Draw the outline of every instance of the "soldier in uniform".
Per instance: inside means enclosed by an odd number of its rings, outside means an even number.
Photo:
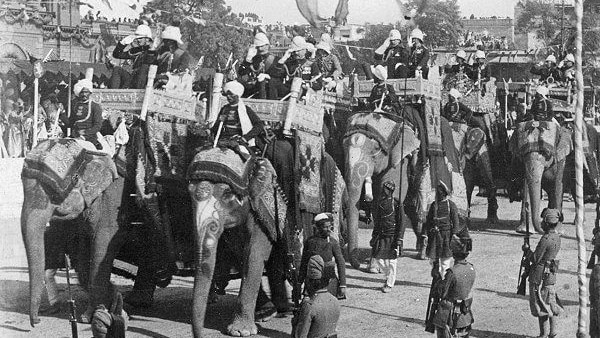
[[[564,220],[560,210],[547,208],[542,211],[542,227],[545,233],[541,238],[536,247],[535,251],[531,251],[530,247],[525,243],[522,248],[531,264],[531,271],[529,275],[530,309],[533,316],[538,318],[540,333],[540,337],[557,337],[555,317],[560,315],[563,309],[555,289],[556,277],[558,270],[558,260],[556,260],[561,244],[561,239],[560,235],[556,230],[557,225]]]
[[[333,338],[337,337],[336,328],[340,315],[340,306],[337,299],[327,291],[327,287],[329,283],[326,279],[322,278],[325,264],[320,255],[314,255],[308,260],[307,277],[307,286],[308,296],[302,302],[300,310],[292,319],[292,337],[297,338],[320,337]]]
[[[561,73],[561,77],[560,80],[566,82],[574,82],[575,80],[575,59],[573,54],[570,53],[566,55],[566,57],[559,63],[558,67]]]
[[[371,109],[376,109],[381,105],[382,110],[389,112],[396,112],[399,108],[399,100],[392,85],[387,83],[386,82],[388,75],[387,69],[383,65],[378,65],[371,70],[375,78],[374,80],[375,84],[372,90],[368,101],[371,105]],[[380,102],[383,98],[383,104]]]
[[[452,257],[452,252],[450,248],[451,239],[457,236],[460,238],[469,238],[468,228],[460,223],[460,221],[457,207],[454,202],[449,199],[449,190],[445,183],[440,181],[436,188],[436,200],[430,205],[426,221],[424,225],[423,233],[427,234],[426,249],[425,253],[434,268],[437,267],[441,277],[444,278],[446,270],[450,268]]]
[[[315,216],[313,221],[315,225],[315,234],[307,240],[303,250],[299,274],[299,284],[305,281],[307,273],[307,265],[310,258],[315,255],[319,255],[323,259],[324,263],[323,279],[332,283],[330,290],[339,299],[346,299],[346,284],[345,261],[338,241],[330,236],[333,225],[333,215],[330,213],[320,213]],[[339,273],[339,279],[337,278],[335,270],[336,266]]]
[[[289,93],[291,88],[291,84],[294,77],[301,77],[304,81],[303,87],[306,88],[310,87],[314,90],[318,90],[322,89],[322,82],[318,79],[321,77],[319,69],[316,63],[307,58],[307,52],[314,49],[313,45],[306,42],[302,36],[297,36],[293,38],[291,46],[279,60],[275,62],[268,72],[270,77],[269,94],[269,99],[280,99]]]
[[[149,66],[149,62],[153,58],[149,55],[153,53],[150,49],[152,45],[152,31],[148,25],[142,24],[137,27],[134,34],[123,38],[117,45],[113,51],[112,56],[117,59],[125,59],[132,60],[132,73],[130,74],[123,68],[118,66],[114,68],[109,82],[109,88],[114,89],[130,88],[141,89],[145,88],[147,81],[147,77]]]
[[[162,41],[157,52],[158,53],[156,62],[158,66],[157,74],[174,73],[182,72],[191,69],[191,63],[192,59],[190,54],[186,50],[182,48],[183,43],[181,33],[179,27],[175,26],[168,26],[162,31],[161,36]]]
[[[100,130],[102,126],[102,109],[100,105],[89,98],[93,90],[93,85],[91,80],[83,79],[77,82],[73,87],[73,91],[76,97],[71,103],[72,111],[70,118],[65,114],[61,115],[61,120],[67,128],[71,128],[71,136],[75,138],[81,138],[92,143],[98,149],[103,149],[98,139],[97,134]]]
[[[449,74],[457,74],[461,72],[466,74],[469,65],[467,64],[466,59],[467,58],[466,53],[464,50],[459,50],[456,54],[455,58],[457,63],[453,65],[447,65],[445,68],[446,73]]]
[[[488,136],[488,129],[482,116],[476,114],[468,107],[459,101],[462,95],[457,89],[453,88],[449,91],[448,97],[448,101],[445,105],[442,111],[442,116],[446,118],[448,121],[466,124],[472,128],[480,128]]]
[[[479,86],[481,89],[481,97],[485,96],[486,92],[486,88],[484,84],[490,80],[489,70],[487,66],[486,58],[485,53],[481,50],[477,50],[475,53],[475,62],[468,69],[467,74],[469,78],[473,81],[475,86]]]
[[[418,74],[421,74],[421,78],[428,79],[428,72],[429,50],[423,45],[424,39],[424,33],[420,29],[416,28],[411,31],[410,38],[412,45],[410,50],[408,67],[409,67],[408,77],[418,77]]]
[[[377,200],[375,205],[377,209],[372,236],[370,243],[372,250],[371,256],[385,274],[386,280],[380,290],[385,293],[390,292],[396,282],[397,260],[401,252],[403,244],[403,240],[400,235],[403,234],[402,224],[398,216],[399,203],[394,198],[395,185],[393,181],[388,181],[383,184],[383,190]]]
[[[402,38],[400,32],[395,29],[390,31],[389,36],[381,46],[375,50],[375,60],[382,62],[383,65],[387,67],[387,72],[390,79],[402,78],[406,78],[408,74],[408,62],[409,52],[402,42]]]
[[[332,53],[331,39],[328,34],[323,34],[320,41],[316,46],[316,62],[322,75],[321,78],[325,88],[330,91],[335,90],[338,80],[342,79],[342,68],[338,57]]]
[[[238,74],[240,77],[240,82],[244,84],[246,96],[252,96],[258,94],[258,99],[266,99],[268,91],[267,87],[270,77],[267,73],[275,61],[276,57],[269,52],[270,42],[266,34],[258,31],[254,37],[253,45],[249,49],[246,57],[238,69]]]
[[[523,116],[523,121],[520,122],[533,120],[538,121],[551,121],[554,116],[553,105],[551,101],[547,99],[548,92],[548,88],[544,86],[538,86],[536,89],[536,93],[533,100],[531,108],[527,114]]]
[[[536,65],[533,65],[530,70],[531,73],[540,76],[540,81],[545,83],[550,84],[557,80],[561,80],[561,74],[556,64],[557,62],[555,55],[548,55],[544,62],[541,62]]]
[[[471,249],[471,242],[470,238],[453,238],[450,244],[454,260],[454,266],[448,270],[444,279],[440,281],[436,288],[440,299],[439,305],[433,320],[438,338],[465,337],[469,337],[472,323],[474,322],[473,315],[471,310],[473,299],[472,291],[476,276],[475,270],[472,264],[466,261],[466,259]]]

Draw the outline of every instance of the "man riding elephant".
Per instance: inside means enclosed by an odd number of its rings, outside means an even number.
[[[331,37],[326,33],[321,37],[321,41],[316,46],[316,62],[321,73],[321,79],[325,88],[330,91],[335,90],[338,81],[342,78],[342,69],[340,61],[338,57],[332,53]]]
[[[102,126],[102,109],[100,105],[89,98],[93,90],[93,85],[91,80],[85,79],[81,79],[74,85],[73,90],[76,97],[71,103],[72,111],[71,116],[67,117],[64,113],[61,118],[64,124],[71,129],[71,136],[75,138],[81,138],[92,143],[98,149],[103,149],[97,135]]]
[[[276,56],[269,52],[270,42],[266,34],[262,32],[257,32],[254,37],[254,42],[249,48],[246,58],[241,64],[238,70],[240,81],[244,84],[246,96],[258,95],[258,99],[266,99],[268,91],[268,81],[271,76],[267,74],[276,60]]]
[[[460,101],[462,94],[457,89],[453,88],[449,91],[448,100],[443,109],[441,115],[446,118],[450,122],[454,122],[466,124],[470,127],[475,128],[479,128],[488,135],[488,129],[482,116],[475,115],[474,112]]]
[[[390,79],[402,78],[406,78],[408,73],[408,64],[409,52],[402,42],[401,34],[398,30],[394,29],[390,31],[390,32],[388,37],[382,45],[375,50],[375,60],[382,62],[383,65],[387,67],[387,72]]]

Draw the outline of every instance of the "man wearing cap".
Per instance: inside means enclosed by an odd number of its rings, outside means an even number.
[[[399,99],[395,92],[394,87],[390,84],[386,83],[388,76],[387,68],[382,65],[375,66],[377,67],[372,67],[371,72],[373,75],[375,84],[372,90],[368,102],[371,104],[373,111],[381,106],[382,110],[395,113],[399,111]],[[381,100],[383,100],[383,104],[381,104]]]
[[[481,50],[477,50],[474,55],[475,61],[468,69],[467,74],[472,81],[473,81],[475,86],[479,86],[481,89],[481,97],[485,96],[486,92],[486,87],[484,84],[490,80],[489,70],[487,66],[485,52]]]
[[[304,283],[308,272],[307,267],[310,258],[315,255],[319,255],[324,260],[324,264],[323,280],[334,282],[335,289],[331,290],[338,299],[346,299],[346,286],[345,261],[338,241],[330,236],[333,226],[333,215],[330,213],[320,213],[315,216],[313,221],[315,226],[315,230],[314,235],[309,238],[304,245],[299,273],[299,282]],[[336,266],[339,274],[339,278],[337,278],[335,270]]]
[[[256,96],[260,99],[267,99],[267,84],[270,77],[267,73],[276,60],[275,56],[269,52],[270,43],[267,35],[263,32],[257,32],[254,38],[253,44],[249,47],[247,55],[245,59],[241,64],[238,70],[238,74],[241,82],[245,87],[245,96]]]
[[[538,121],[551,121],[554,116],[553,105],[551,101],[547,97],[549,91],[547,87],[540,84],[536,89],[536,93],[533,100],[531,107],[527,114],[523,117],[523,121],[529,121],[533,120]]]
[[[566,82],[571,82],[571,83],[575,81],[575,59],[573,54],[570,53],[566,55],[566,57],[559,63],[558,67],[561,73],[561,77],[560,80]]]
[[[89,98],[93,90],[93,85],[91,80],[85,79],[81,79],[73,86],[73,91],[76,97],[71,104],[71,115],[69,119],[64,113],[60,118],[67,128],[71,128],[71,136],[75,138],[81,138],[92,143],[98,149],[103,149],[98,139],[97,134],[100,130],[102,126],[102,109],[100,105]]]
[[[460,222],[457,206],[449,197],[450,192],[445,182],[439,181],[436,190],[436,200],[430,205],[426,221],[424,225],[423,234],[427,235],[426,255],[430,260],[433,267],[432,271],[432,275],[437,275],[444,279],[446,271],[450,267],[452,256],[450,245],[452,238],[469,238],[468,228]]]
[[[255,139],[263,130],[263,123],[261,120],[251,108],[245,105],[241,98],[244,92],[244,86],[237,81],[229,81],[223,88],[223,94],[226,98],[228,103],[222,107],[217,119],[211,129],[211,135],[216,138],[219,134],[219,144],[230,147],[234,150],[239,151],[241,156],[247,158],[252,153],[244,146],[256,147]]]
[[[181,33],[179,27],[173,26],[166,26],[161,34],[162,41],[158,48],[156,61],[158,65],[157,74],[182,72],[187,70],[191,70],[191,63],[192,59],[190,55],[186,50],[182,48],[183,44]]]
[[[535,75],[540,75],[540,81],[550,84],[556,81],[561,79],[561,75],[560,71],[556,65],[557,61],[555,56],[551,54],[552,55],[548,55],[544,62],[541,62],[531,67],[530,72]]]
[[[470,336],[471,326],[474,321],[471,309],[473,301],[473,287],[476,277],[476,273],[472,264],[466,261],[466,259],[471,249],[471,242],[470,238],[462,238],[454,237],[451,242],[450,246],[454,260],[454,266],[447,270],[445,278],[439,281],[436,287],[437,293],[440,297],[440,301],[435,315],[433,319],[433,323],[436,327],[437,337],[441,338],[462,337]]]
[[[291,85],[293,78],[300,77],[304,82],[304,89],[309,87],[314,90],[318,90],[322,89],[321,75],[317,64],[311,60],[307,58],[307,52],[312,51],[314,46],[306,42],[303,36],[295,36],[290,47],[285,53],[271,68],[268,72],[271,78],[269,88],[269,99],[280,99],[290,92]]]
[[[382,62],[383,65],[387,67],[387,73],[390,79],[402,78],[406,78],[408,73],[408,65],[409,51],[403,44],[401,35],[399,31],[393,28],[390,32],[388,37],[380,47],[375,50],[375,60]]]
[[[143,24],[138,26],[134,34],[126,37],[121,40],[114,49],[112,54],[113,58],[132,60],[132,71],[131,76],[126,70],[121,67],[114,67],[109,84],[109,88],[114,89],[130,88],[141,89],[145,88],[147,81],[147,77],[149,65],[152,59],[150,55],[150,50],[152,43],[152,31],[148,25]]]
[[[309,258],[307,266],[307,279],[306,286],[309,297],[305,298],[302,303],[300,310],[292,319],[292,337],[297,338],[333,338],[337,337],[336,330],[337,325],[340,315],[340,306],[337,299],[333,295],[328,292],[327,287],[329,283],[323,276],[325,263],[320,255],[314,255]]]
[[[428,79],[428,70],[429,52],[427,48],[423,45],[424,39],[424,33],[420,29],[416,28],[411,31],[410,38],[412,45],[410,52],[408,62],[409,71],[407,76],[413,78],[418,76],[419,73],[421,78]]]
[[[472,110],[461,102],[458,100],[463,96],[456,88],[452,88],[448,94],[448,101],[445,105],[442,111],[442,116],[446,118],[449,122],[456,122],[465,124],[469,123],[473,115]]]
[[[459,50],[456,54],[455,58],[456,60],[456,64],[452,65],[447,65],[445,68],[445,72],[448,74],[456,74],[461,73],[461,72],[466,74],[469,66],[466,61],[467,55],[466,57],[466,52],[463,50]]]
[[[563,308],[560,302],[555,288],[556,280],[556,276],[559,269],[559,263],[556,259],[561,245],[561,235],[555,230],[559,223],[563,221],[562,213],[557,209],[551,209],[547,208],[542,211],[542,227],[544,234],[533,252],[526,243],[522,247],[531,265],[529,277],[530,310],[533,316],[538,318],[540,333],[539,337],[557,337],[556,317],[562,313]]]
[[[336,87],[337,81],[342,78],[342,68],[338,57],[332,53],[331,37],[326,32],[321,36],[321,41],[316,46],[316,63],[321,74],[321,79],[325,88],[330,91],[334,90]]]

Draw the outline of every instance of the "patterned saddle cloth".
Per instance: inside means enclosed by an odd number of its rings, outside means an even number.
[[[359,132],[366,134],[368,136],[377,140],[385,153],[389,153],[399,140],[402,134],[401,125],[397,119],[402,119],[399,117],[393,116],[389,114],[371,113],[360,113],[352,116],[345,137],[348,137]]]
[[[555,155],[557,140],[558,127],[556,123],[545,121],[528,121],[519,123],[517,127],[517,151],[520,156],[524,156],[531,152],[538,152],[549,158]]]
[[[247,161],[243,162],[239,155],[230,149],[218,147],[202,150],[196,154],[188,171],[187,176],[188,180],[205,180],[217,183],[224,183],[229,185],[236,194],[244,196],[248,195],[248,186],[250,174],[255,165],[255,158],[251,158]]]
[[[105,153],[84,149],[77,140],[68,138],[46,140],[41,142],[27,154],[22,172],[22,177],[38,179],[53,203],[60,204],[79,183],[83,182],[82,194],[88,204],[103,191],[117,176],[116,167],[110,156]]]

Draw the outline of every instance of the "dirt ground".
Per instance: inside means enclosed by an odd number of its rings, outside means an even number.
[[[537,336],[538,332],[536,319],[530,315],[527,297],[515,295],[523,237],[514,232],[521,205],[501,198],[499,212],[501,222],[497,225],[485,224],[486,207],[484,198],[474,198],[472,234],[474,250],[469,258],[476,268],[477,278],[475,285],[473,309],[475,320],[472,337],[486,337],[505,338]],[[391,293],[383,294],[379,289],[383,283],[383,277],[348,268],[348,299],[341,302],[342,312],[338,327],[339,337],[434,337],[424,331],[424,320],[430,281],[430,268],[428,262],[415,259],[415,235],[407,230],[405,254],[398,261],[398,279]],[[49,317],[42,317],[42,323],[34,328],[30,327],[27,313],[28,305],[28,282],[27,267],[17,219],[0,220],[3,229],[0,240],[0,337],[71,337],[67,313]],[[194,279],[177,277],[168,288],[157,290],[153,309],[130,312],[131,319],[127,337],[191,337],[191,293]],[[577,326],[578,303],[577,294],[577,246],[573,222],[575,215],[574,202],[564,202],[565,231],[559,256],[561,269],[558,276],[557,289],[565,307],[565,312],[559,319],[559,337],[575,336]],[[227,324],[232,317],[233,301],[239,287],[239,280],[229,284],[226,295],[207,310],[205,337],[222,337]],[[259,337],[288,337],[291,330],[291,317],[272,319],[259,325]],[[589,255],[591,235],[595,217],[593,205],[587,204],[585,232]],[[365,258],[368,253],[370,229],[360,229],[360,243]],[[124,291],[131,290],[132,282],[114,275],[113,280]],[[84,293],[76,286],[75,291],[79,311],[84,309]],[[89,325],[79,324],[79,337],[92,337]],[[59,273],[58,281],[61,287],[66,288],[64,271]],[[533,235],[532,248],[536,245],[540,235]]]

